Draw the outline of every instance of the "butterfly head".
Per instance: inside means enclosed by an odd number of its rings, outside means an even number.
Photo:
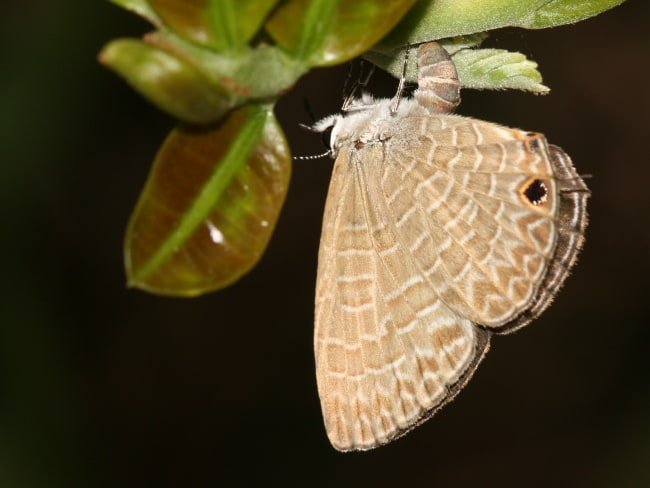
[[[322,134],[323,143],[326,147],[333,158],[335,158],[338,152],[339,146],[337,143],[338,135],[341,126],[340,122],[344,119],[343,115],[337,114],[333,114],[315,123],[311,128],[313,132]]]
[[[385,123],[404,116],[417,102],[407,99],[401,104],[399,112],[391,113],[391,99],[375,99],[369,95],[365,95],[360,98],[352,100],[344,107],[344,113],[331,115],[315,123],[310,129],[313,132],[322,134],[323,142],[330,152],[331,156],[335,159],[343,146],[348,144],[355,149],[359,149],[369,142],[378,142],[383,140],[379,127]]]

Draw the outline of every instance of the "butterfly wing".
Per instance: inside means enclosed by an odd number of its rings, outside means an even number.
[[[395,233],[404,236],[418,236],[412,253],[424,275],[445,303],[459,315],[477,324],[501,331],[524,325],[541,312],[566,276],[580,246],[586,223],[585,208],[588,191],[561,150],[549,147],[543,136],[472,119],[444,115],[435,117],[415,116],[402,119],[400,131],[417,134],[413,142],[392,145],[386,151],[386,159],[396,163],[382,167],[382,190],[389,203],[386,218],[395,224]],[[558,246],[565,238],[573,243]]]
[[[359,161],[359,153],[344,149],[339,153],[333,173],[325,211],[318,267],[315,344],[318,386],[326,429],[331,442],[339,450],[367,449],[386,443],[417,425],[455,395],[469,378],[487,350],[489,334],[450,309],[422,275],[420,267],[396,231],[394,222],[386,222],[387,202],[378,182],[381,153],[363,155],[364,162]]]
[[[325,211],[318,270],[315,342],[318,384],[327,434],[338,450],[368,449],[385,443],[415,427],[452,398],[466,383],[488,348],[490,331],[508,331],[526,324],[546,307],[567,274],[583,239],[587,190],[562,151],[547,144],[543,136],[463,117],[422,115],[416,107],[414,115],[388,121],[377,130],[382,136],[373,141],[341,147],[335,166]]]

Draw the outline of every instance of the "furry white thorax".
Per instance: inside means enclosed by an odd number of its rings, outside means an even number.
[[[356,141],[366,143],[372,141],[382,140],[381,127],[387,124],[398,124],[403,118],[416,112],[427,112],[414,98],[405,98],[401,100],[397,110],[394,114],[391,109],[394,103],[393,99],[384,98],[375,100],[370,94],[365,94],[360,98],[354,100],[346,109],[345,114],[333,114],[317,122],[313,127],[314,132],[322,132],[332,127],[330,140],[331,156],[336,158],[341,146],[347,142]]]

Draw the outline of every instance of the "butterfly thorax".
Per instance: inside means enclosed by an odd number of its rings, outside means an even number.
[[[359,150],[368,145],[382,144],[393,139],[394,134],[402,133],[405,125],[409,125],[409,118],[432,117],[415,99],[403,99],[396,112],[392,112],[393,99],[375,99],[364,97],[351,105],[346,114],[342,115],[335,115],[322,120],[314,126],[317,131],[323,131],[328,128],[332,128],[330,143],[332,157],[336,158],[340,150],[345,146],[353,150]],[[403,137],[399,141],[404,141]]]

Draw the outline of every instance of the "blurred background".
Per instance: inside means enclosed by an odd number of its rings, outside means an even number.
[[[330,447],[323,428],[316,388],[312,344],[314,286],[321,219],[332,163],[329,159],[295,162],[291,188],[275,235],[261,263],[241,281],[225,291],[195,299],[161,298],[126,288],[122,262],[122,235],[155,153],[174,123],[96,61],[98,50],[113,37],[138,36],[150,29],[143,20],[107,2],[13,2],[4,6],[0,24],[0,194],[3,229],[0,343],[0,486],[5,487],[190,487],[266,485],[347,486],[431,485],[436,486],[650,486],[650,322],[648,315],[650,264],[650,69],[649,2],[631,0],[616,9],[576,25],[540,31],[506,30],[495,33],[488,44],[521,51],[538,63],[552,94],[544,97],[512,92],[464,92],[460,113],[542,133],[569,153],[593,192],[586,246],[579,263],[551,308],[532,324],[514,335],[494,338],[491,351],[466,389],[434,418],[394,444],[366,453],[339,454]],[[298,128],[298,122],[310,123],[302,102],[308,98],[318,118],[338,110],[346,66],[312,72],[278,103],[277,112],[296,156],[322,153],[321,139]],[[371,90],[391,96],[397,82],[377,75]]]

